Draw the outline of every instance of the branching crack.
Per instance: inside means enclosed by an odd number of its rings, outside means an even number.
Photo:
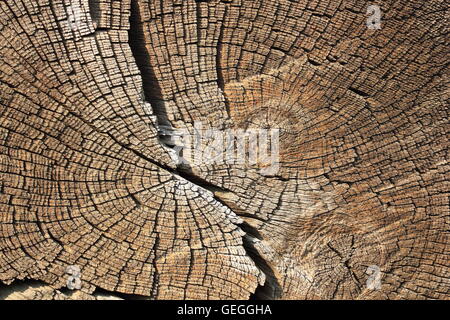
[[[131,7],[130,25],[129,36],[129,44],[143,81],[143,97],[146,102],[150,104],[156,117],[158,126],[166,126],[171,127],[166,111],[161,89],[155,76],[145,44],[145,40],[142,23],[140,19],[138,0],[131,0]],[[275,298],[281,294],[281,288],[271,268],[265,260],[259,253],[254,244],[255,241],[261,241],[262,237],[256,229],[245,222],[239,225],[246,234],[243,238],[243,245],[248,255],[254,262],[258,269],[265,274],[266,278],[264,285],[259,285],[251,296],[251,299],[271,299]],[[186,169],[178,168],[174,170],[163,165],[157,164],[160,167],[191,182],[196,185],[214,193],[218,191],[222,192],[230,192],[196,176]],[[160,139],[160,143],[168,147],[172,147],[167,139]],[[229,206],[222,201],[215,194],[214,199],[229,209]],[[223,87],[223,79],[219,75],[218,80],[219,87]],[[144,158],[156,164],[154,160]],[[220,46],[217,53],[220,54]]]

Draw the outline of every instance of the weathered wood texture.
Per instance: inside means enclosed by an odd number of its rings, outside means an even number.
[[[448,36],[449,10],[444,0],[381,1],[382,29],[370,31],[366,25],[366,1],[213,0],[209,1],[177,0],[166,1],[144,0],[0,1],[0,282],[9,285],[16,280],[36,279],[50,286],[32,285],[23,295],[6,295],[11,298],[95,298],[95,289],[157,299],[216,299],[233,298],[306,299],[449,299],[450,284],[449,142]],[[268,176],[258,169],[237,163],[199,163],[177,167],[174,151],[157,136],[161,124],[192,131],[197,120],[205,126],[224,129],[280,128],[280,171]],[[67,286],[67,266],[80,265],[83,285],[80,294],[65,295],[56,290]],[[381,269],[381,290],[366,287],[368,266],[376,265]],[[80,14],[72,21],[73,9]]]

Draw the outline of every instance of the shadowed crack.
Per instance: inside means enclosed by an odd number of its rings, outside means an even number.
[[[263,238],[256,228],[245,222],[239,225],[246,234],[243,239],[243,245],[247,253],[261,271],[265,274],[266,278],[264,285],[258,285],[254,293],[250,296],[250,300],[272,300],[281,298],[283,292],[277,278],[274,273],[272,268],[259,252],[256,246],[257,243],[263,240]]]
[[[136,0],[131,0],[131,8],[129,38],[129,44],[137,66],[140,71],[143,82],[143,97],[146,102],[150,104],[156,117],[158,126],[171,126],[167,116],[167,111],[162,96],[162,92],[155,75],[154,70],[150,62],[150,58],[145,45],[145,39],[140,18],[139,6]],[[243,238],[243,246],[246,251],[248,256],[253,260],[258,269],[262,271],[266,277],[265,285],[259,285],[251,296],[250,299],[272,299],[281,296],[281,288],[274,274],[272,269],[260,254],[254,245],[255,241],[260,241],[262,238],[258,231],[247,223],[245,222],[238,224],[246,234]],[[179,168],[173,170],[163,165],[157,165],[176,175],[180,176],[192,183],[213,193],[219,191],[223,193],[230,192],[194,175],[190,170]],[[230,207],[214,194],[214,199],[227,208]],[[160,143],[167,147],[174,147],[163,139],[159,139]],[[219,84],[223,85],[221,78],[219,76]],[[152,164],[155,161],[151,160]]]
[[[146,47],[145,37],[142,24],[140,20],[140,12],[138,2],[137,0],[132,0],[130,9],[131,11],[130,18],[129,41],[130,48],[141,75],[143,86],[143,97],[151,106],[153,111],[157,118],[158,125],[171,126],[169,122],[165,107],[161,88],[155,74],[154,69],[150,62],[150,57]]]

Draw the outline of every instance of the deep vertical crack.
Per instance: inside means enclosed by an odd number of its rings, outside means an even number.
[[[263,240],[262,235],[258,231],[258,230],[246,222],[240,224],[241,229],[247,234],[243,238],[243,246],[247,253],[261,271],[265,274],[266,278],[264,285],[259,284],[254,293],[250,295],[250,300],[271,300],[281,298],[282,293],[282,289],[272,268],[259,252],[255,244]]]
[[[131,12],[130,17],[129,44],[136,64],[141,74],[143,87],[143,95],[146,102],[150,103],[159,125],[163,125],[170,126],[168,119],[167,113],[165,108],[162,90],[156,77],[154,69],[150,62],[150,57],[146,47],[146,41],[143,30],[143,24],[140,19],[140,12],[138,0],[131,0],[130,8]]]
[[[224,76],[222,68],[222,54],[223,44],[224,28],[225,20],[227,16],[228,8],[226,5],[224,9],[223,20],[221,23],[219,34],[217,42],[216,55],[216,64],[217,80],[217,84],[219,88],[222,92],[224,98],[224,102],[228,116],[230,118],[230,106],[229,101],[225,93],[225,83]]]
[[[100,13],[100,1],[98,0],[88,0],[89,12],[91,16],[91,18],[94,23],[94,24],[98,25]]]

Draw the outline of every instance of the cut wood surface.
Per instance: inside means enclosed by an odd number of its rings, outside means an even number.
[[[231,0],[225,1],[157,0],[0,0],[0,299],[363,299],[450,299],[449,116],[449,6],[444,0],[389,0],[371,3],[353,0]],[[242,133],[251,130],[279,130],[279,146],[275,171],[264,168],[265,164],[193,158],[181,164],[177,132],[197,135],[199,122],[203,129]],[[382,10],[381,29],[367,28],[367,6],[377,4]],[[80,288],[66,289],[74,275],[72,267],[79,268]],[[203,150],[211,149],[212,141],[207,139]],[[374,275],[380,286],[373,286]]]

